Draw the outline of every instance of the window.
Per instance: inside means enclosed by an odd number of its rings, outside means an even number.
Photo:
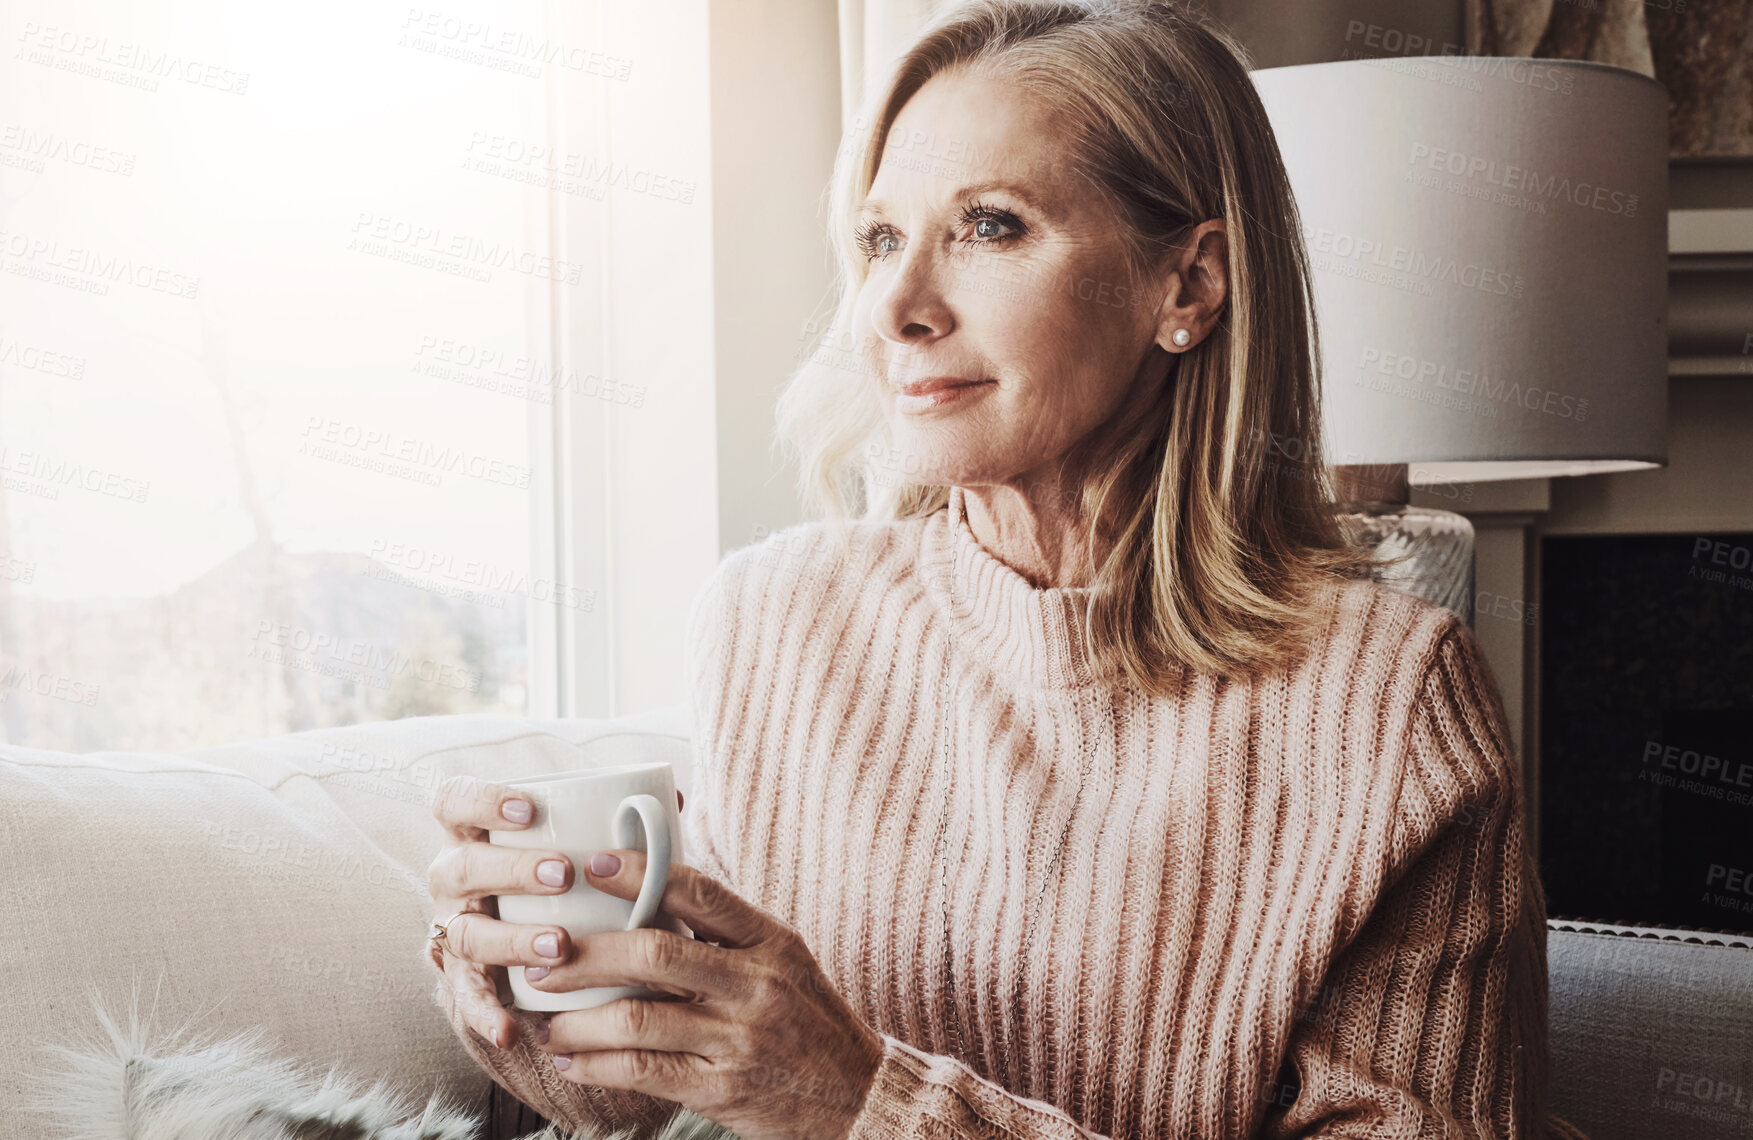
[[[837,136],[833,10],[783,28],[728,10],[709,29],[706,1],[496,0],[364,8],[331,0],[283,8],[230,0],[139,6],[123,0],[0,0],[8,56],[0,90],[0,742],[48,748],[170,750],[360,721],[435,713],[615,716],[682,702],[682,636],[691,600],[725,548],[794,518],[789,485],[767,463],[771,410],[799,325],[826,283],[816,210]],[[715,207],[710,175],[717,152],[730,190]],[[826,65],[787,71],[801,53]]]
[[[555,682],[552,667],[532,676],[531,631],[596,606],[595,591],[531,560],[551,498],[541,490],[554,392],[568,374],[550,350],[550,313],[586,270],[549,255],[551,185],[540,156],[555,60],[542,61],[545,13],[540,3],[460,4],[454,13],[320,1],[287,8],[235,0],[101,3],[6,3],[9,61],[0,80],[0,680],[0,723],[6,743],[73,750],[179,748],[420,713],[531,711]]]

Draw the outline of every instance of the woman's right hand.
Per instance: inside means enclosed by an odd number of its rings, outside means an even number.
[[[498,919],[495,895],[504,894],[562,894],[571,887],[574,871],[569,859],[557,850],[511,848],[487,842],[487,830],[520,830],[532,824],[535,806],[511,787],[468,776],[456,776],[446,780],[436,791],[431,810],[445,830],[445,845],[428,869],[428,884],[435,908],[433,923],[467,910],[447,925],[446,941],[452,953],[442,955],[441,970],[452,1001],[468,1026],[501,1049],[516,1042],[517,1022],[499,998],[499,986],[508,965],[555,966],[565,961],[572,948],[566,928],[557,925],[515,924]]]
[[[428,886],[434,905],[434,923],[466,910],[446,926],[449,955],[433,950],[451,1001],[469,1026],[500,1049],[515,1043],[519,1024],[499,999],[499,987],[509,965],[556,967],[568,960],[573,948],[567,930],[560,925],[508,923],[497,918],[497,894],[559,895],[569,890],[575,878],[571,861],[558,850],[513,848],[488,843],[486,830],[522,830],[534,822],[534,804],[511,787],[464,775],[448,778],[436,791],[431,811],[445,830],[445,845],[428,869]]]

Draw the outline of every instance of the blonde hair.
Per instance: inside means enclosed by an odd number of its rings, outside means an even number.
[[[778,439],[797,459],[803,499],[842,545],[849,517],[886,521],[921,517],[945,507],[951,489],[898,477],[866,356],[841,343],[868,267],[852,239],[856,215],[875,177],[890,127],[903,105],[930,77],[953,68],[980,70],[1050,96],[1068,126],[1069,162],[1111,209],[1123,241],[1125,268],[1140,280],[1203,219],[1225,219],[1228,245],[1226,317],[1196,349],[1177,355],[1160,413],[1093,433],[1073,449],[1082,480],[1080,514],[1107,543],[1085,614],[1086,647],[1099,668],[1153,694],[1165,692],[1177,666],[1226,676],[1286,665],[1325,622],[1316,593],[1327,583],[1372,574],[1373,555],[1348,543],[1334,515],[1333,486],[1320,443],[1318,340],[1302,227],[1268,117],[1248,75],[1248,53],[1233,37],[1176,6],[1151,0],[971,0],[943,14],[902,57],[865,112],[869,130],[849,132],[834,169],[829,236],[839,267],[835,316],[814,351],[795,371],[778,402]]]

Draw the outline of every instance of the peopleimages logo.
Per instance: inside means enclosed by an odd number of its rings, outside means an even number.
[[[1753,1095],[1745,1085],[1704,1074],[1682,1071],[1664,1066],[1659,1069],[1653,1106],[1744,1128],[1753,1112]]]
[[[107,292],[107,283],[117,282],[193,300],[197,295],[200,279],[127,258],[77,246],[65,248],[57,241],[13,231],[0,230],[0,254],[21,260],[34,266],[64,270],[93,282],[95,291]]]
[[[460,559],[449,553],[379,539],[372,542],[369,554],[374,560],[398,567],[407,571],[493,592],[518,595],[568,608],[589,610],[594,605],[595,591],[505,568],[478,559]]]
[[[465,166],[488,173],[544,185],[554,185],[568,193],[586,193],[594,200],[600,200],[607,189],[618,189],[687,205],[693,203],[698,183],[582,153],[564,150],[512,136],[473,131],[467,149]]]
[[[482,674],[448,662],[416,657],[403,650],[261,619],[257,624],[247,656],[274,664],[284,664],[384,689],[388,680],[410,675],[428,684],[478,693]]]
[[[1654,740],[1646,740],[1641,762],[1647,767],[1653,764],[1662,769],[1698,778],[1699,780],[1729,788],[1753,791],[1753,764],[1745,761],[1730,761],[1716,755]]]
[[[1753,573],[1748,573],[1753,566],[1753,548],[1702,535],[1694,539],[1691,564],[1688,568],[1688,577],[1708,582],[1722,583],[1739,589],[1753,589]]]
[[[0,151],[15,152],[33,171],[42,172],[46,160],[55,160],[100,172],[127,176],[132,174],[138,156],[132,153],[119,151],[49,132],[35,131],[18,124],[0,125]]]
[[[11,663],[0,667],[0,702],[5,701],[13,691],[26,691],[38,695],[90,707],[96,703],[100,688],[67,676],[23,668]]]
[[[1472,180],[1546,201],[1562,200],[1575,205],[1629,217],[1635,214],[1640,197],[1566,176],[1550,173],[1543,174],[1524,166],[1415,143],[1408,158],[1409,167],[1422,166],[1432,172]]]
[[[16,40],[25,45],[17,58],[91,77],[117,81],[152,92],[158,89],[157,79],[176,79],[195,86],[232,94],[246,94],[251,74],[124,40],[112,43],[109,37],[27,20]]]
[[[325,459],[351,457],[352,465],[376,469],[388,465],[389,473],[397,473],[396,464],[409,471],[430,476],[426,481],[436,485],[441,473],[456,473],[489,482],[527,490],[530,484],[530,469],[453,446],[440,446],[382,429],[372,428],[320,416],[310,416],[307,420],[299,453]]]
[[[363,211],[356,219],[348,249],[484,281],[491,280],[489,270],[502,269],[575,286],[582,281],[583,263],[568,262],[499,242],[490,242],[468,235],[448,232],[443,228]]]
[[[1512,404],[1527,410],[1581,421],[1587,419],[1591,407],[1587,399],[1490,375],[1477,368],[1462,368],[1445,361],[1439,362],[1366,346],[1361,359],[1362,370],[1470,395],[1503,404]]]
[[[285,835],[266,833],[250,827],[203,818],[202,831],[209,841],[221,849],[226,863],[232,867],[301,884],[308,888],[332,889],[324,885],[330,878],[355,879],[421,897],[425,894],[411,872],[356,853],[337,849],[333,844],[299,839],[294,846]],[[318,873],[315,878],[301,874],[304,870]]]
[[[535,78],[540,77],[549,63],[582,74],[589,74],[624,82],[629,80],[632,60],[602,51],[533,36],[517,29],[496,26],[487,22],[411,7],[403,21],[400,45],[431,54]]]
[[[51,489],[73,487],[126,501],[145,502],[150,489],[150,483],[95,466],[58,458],[41,452],[21,451],[0,443],[0,473],[40,481]]]
[[[15,337],[0,333],[0,365],[9,365],[42,373],[51,376],[78,380],[83,378],[86,362],[85,358],[45,349],[40,346],[24,342]]]
[[[1492,266],[1470,263],[1402,246],[1388,246],[1374,239],[1337,232],[1321,226],[1316,232],[1312,246],[1317,255],[1326,254],[1363,267],[1404,276],[1407,281],[1423,284],[1437,281],[1496,295],[1520,298],[1524,290],[1523,277]]]
[[[439,782],[438,770],[428,763],[404,758],[399,760],[362,749],[326,742],[319,748],[318,775],[333,771],[344,771],[365,774],[385,774],[429,788],[435,788]]]
[[[642,408],[647,391],[645,386],[581,372],[570,366],[555,367],[530,355],[429,335],[421,337],[412,370],[420,374],[550,405],[558,392],[567,392],[632,408]]]

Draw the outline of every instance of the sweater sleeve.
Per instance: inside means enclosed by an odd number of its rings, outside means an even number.
[[[724,863],[723,846],[716,834],[722,823],[724,797],[723,766],[717,755],[730,631],[734,626],[734,595],[729,585],[727,563],[722,561],[695,596],[684,630],[682,678],[690,705],[691,784],[682,818],[688,864],[727,885],[736,885]]]
[[[974,1072],[962,1062],[950,1056],[925,1053],[884,1032],[884,1053],[871,1086],[845,1140],[1062,1140],[1108,1140],[1084,1128],[1057,1107],[1046,1102],[1017,1096]]]
[[[507,1049],[495,1048],[465,1022],[442,966],[440,949],[429,947],[436,976],[434,997],[466,1052],[493,1080],[548,1121],[563,1123],[573,1129],[585,1128],[607,1135],[624,1129],[640,1140],[653,1136],[679,1107],[678,1103],[631,1090],[607,1089],[568,1081],[556,1070],[550,1057],[534,1045],[534,1029],[542,1014],[510,1007],[509,985],[501,981],[501,1000],[518,1024],[517,1040]]]
[[[1414,706],[1382,890],[1354,938],[1333,960],[1316,999],[1307,1000],[1288,1041],[1301,1089],[1286,1110],[1269,1115],[1262,1140],[1314,1140],[1318,1138],[1536,1140],[1556,1126],[1542,1119],[1547,1060],[1547,986],[1544,897],[1524,839],[1524,802],[1499,694],[1470,627],[1458,621],[1440,637]]]

